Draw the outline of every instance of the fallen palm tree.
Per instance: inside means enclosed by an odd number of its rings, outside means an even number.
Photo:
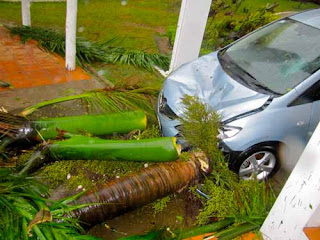
[[[127,112],[121,112],[112,114],[90,115],[74,116],[55,118],[46,118],[31,122],[32,127],[37,130],[37,134],[42,138],[46,140],[50,139],[54,139],[59,136],[59,131],[62,131],[74,134],[83,134],[97,136],[102,136],[115,133],[121,133],[119,134],[128,133],[134,130],[145,130],[147,123],[147,117],[143,111],[129,111]]]
[[[48,144],[43,148],[34,153],[20,173],[23,174],[32,172],[44,165],[42,164],[53,162],[51,161],[72,160],[117,160],[122,161],[157,162],[162,162],[173,161],[177,159],[181,151],[180,145],[176,144],[176,138],[172,137],[150,139],[134,140],[106,140],[104,139],[72,135],[70,138],[62,141],[57,141]]]
[[[54,139],[58,137],[62,137],[63,134],[68,133],[101,136],[116,133],[127,133],[134,130],[143,130],[146,128],[147,118],[143,111],[128,111],[126,112],[120,112],[111,114],[89,115],[42,119],[35,121],[29,121],[25,118],[21,116],[17,116],[7,113],[0,113],[0,153],[4,152],[7,146],[18,140],[25,139],[31,141],[42,142],[43,140]]]
[[[171,163],[156,164],[144,169],[140,171],[119,179],[115,179],[102,185],[82,196],[73,202],[77,205],[89,203],[98,203],[80,209],[73,212],[73,216],[78,218],[82,222],[93,225],[114,217],[129,210],[135,209],[170,194],[187,187],[195,184],[201,179],[202,173],[208,170],[206,163],[207,159],[202,155],[192,155],[191,159],[187,162],[182,161],[178,161]]]

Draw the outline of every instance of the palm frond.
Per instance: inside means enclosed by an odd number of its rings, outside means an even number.
[[[143,87],[139,88],[131,87],[116,87],[105,89],[99,90],[95,90],[87,93],[59,98],[39,103],[23,110],[21,113],[22,116],[26,116],[30,114],[40,108],[50,105],[72,100],[78,99],[82,99],[87,102],[90,111],[95,112],[97,111],[105,113],[111,113],[130,110],[134,110],[141,109],[145,111],[150,117],[155,117],[154,108],[153,110],[152,101],[156,99],[160,88],[159,86],[151,86],[149,87]]]
[[[34,177],[29,177],[25,175],[20,175],[12,173],[9,169],[0,169],[0,239],[41,239],[45,240],[50,239],[56,240],[65,239],[83,239],[87,240],[96,239],[95,237],[84,235],[84,231],[80,225],[77,219],[73,219],[67,216],[72,210],[80,208],[84,206],[72,206],[68,204],[73,200],[80,195],[57,202],[49,201],[45,198],[47,195],[47,187]],[[42,212],[46,212],[48,217],[42,217]]]
[[[141,50],[129,49],[121,48],[123,47],[112,46],[114,43],[114,39],[112,39],[103,43],[87,41],[78,37],[76,41],[76,56],[78,64],[96,62],[117,64],[130,65],[146,69],[150,71],[154,71],[154,67],[155,65],[163,69],[168,69],[169,63],[169,59],[168,55],[147,53]],[[17,27],[8,27],[12,34],[19,35],[22,42],[32,39],[36,40],[41,48],[53,53],[53,52],[63,56],[65,55],[65,35],[51,29],[47,29],[36,27],[19,26]]]

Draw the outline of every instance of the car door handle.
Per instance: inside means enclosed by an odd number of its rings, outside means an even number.
[[[305,125],[305,122],[303,121],[299,121],[298,123],[297,121],[297,126],[301,126]]]

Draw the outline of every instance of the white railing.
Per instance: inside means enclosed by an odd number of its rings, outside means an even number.
[[[77,12],[78,0],[67,0],[66,27],[66,49],[65,62],[65,66],[67,70],[71,71],[75,70],[76,66],[76,40],[77,18]],[[27,26],[31,26],[31,17],[30,4],[30,0],[21,0],[22,18],[22,25]]]

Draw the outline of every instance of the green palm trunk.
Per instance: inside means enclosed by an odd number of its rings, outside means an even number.
[[[43,149],[34,153],[34,154],[20,173],[22,174],[31,172],[37,169],[46,163],[58,160],[114,160],[125,161],[160,162],[164,162],[173,161],[177,159],[181,151],[180,145],[176,144],[176,138],[171,137],[137,140],[108,140],[97,138],[74,135],[71,135],[71,138],[61,141],[56,141],[48,145]]]
[[[123,112],[111,114],[95,115],[91,115],[73,116],[57,118],[49,118],[37,120],[32,122],[33,127],[37,130],[41,137],[46,140],[50,139],[54,139],[59,136],[59,131],[67,132],[74,134],[89,134],[95,136],[101,136],[110,134],[115,133],[127,133],[133,130],[145,130],[147,123],[147,117],[143,111],[129,111],[127,112]]]
[[[97,138],[78,136],[72,136],[71,138],[63,141],[58,141],[48,146],[50,153],[54,158],[68,160],[113,160],[136,161],[151,161],[156,162],[173,161],[178,158],[180,151],[176,143],[176,139],[171,137],[139,140],[106,140]]]

